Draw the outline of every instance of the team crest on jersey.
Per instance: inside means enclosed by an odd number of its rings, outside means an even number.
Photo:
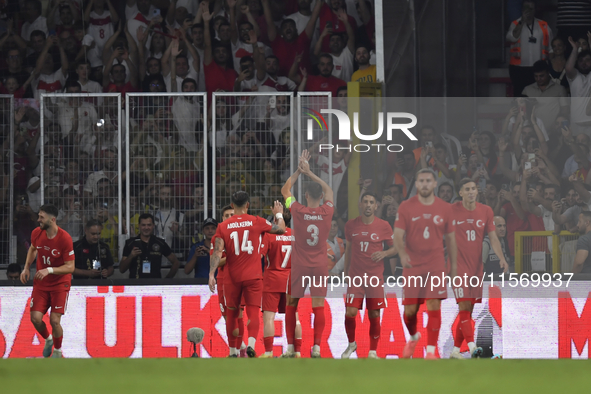
[[[160,245],[156,243],[152,245],[152,250],[156,252],[158,252],[160,249]]]
[[[379,236],[375,233],[372,233],[370,237],[371,239],[375,241],[375,240],[379,240]]]
[[[476,223],[476,225],[479,229],[480,228],[484,226],[484,222],[482,220],[478,220]]]
[[[433,220],[436,225],[438,225],[442,223],[443,223],[443,219],[440,217],[442,216],[436,215]]]

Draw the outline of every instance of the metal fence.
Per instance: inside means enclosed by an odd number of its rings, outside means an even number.
[[[58,207],[59,213],[57,220],[58,225],[68,232],[75,242],[84,235],[84,224],[90,219],[96,219],[103,223],[103,228],[100,238],[112,249],[114,260],[118,261],[118,251],[122,246],[123,228],[121,219],[123,212],[121,204],[123,189],[122,145],[121,98],[120,94],[41,94],[39,102],[40,126],[40,137],[37,144],[39,164],[28,184],[29,207],[35,212],[45,203],[50,203]]]
[[[515,269],[517,273],[544,272],[560,273],[561,272],[572,272],[572,268],[576,251],[576,242],[579,236],[563,230],[558,236],[550,231],[531,231],[529,232],[515,232]]]
[[[208,139],[208,123],[206,93],[183,92],[181,93],[127,93],[126,134],[126,181],[124,201],[126,216],[126,233],[130,236],[135,236],[139,233],[138,222],[140,214],[146,212],[153,214],[155,219],[155,235],[164,239],[181,261],[185,261],[191,245],[200,240],[201,222],[210,215],[213,208],[209,202],[210,178]]]
[[[244,93],[213,93],[211,122],[212,162],[215,185],[213,189],[213,201],[218,208],[230,203],[231,194],[239,190],[246,190],[250,195],[250,204],[249,213],[265,217],[272,216],[271,205],[273,200],[281,200],[281,187],[293,171],[292,155],[294,122],[293,115],[293,94],[289,92],[246,92]]]
[[[22,237],[17,237],[19,229],[14,219],[30,214],[27,203],[26,192],[26,174],[31,170],[27,164],[27,144],[32,138],[26,129],[21,131],[20,127],[15,134],[14,121],[14,100],[12,95],[0,95],[0,114],[1,118],[0,127],[2,137],[1,156],[0,160],[2,165],[0,197],[1,208],[0,213],[0,268],[16,261],[17,249],[26,255],[26,240]],[[17,185],[20,199],[14,201],[15,182]],[[19,241],[21,241],[22,247],[18,249]]]

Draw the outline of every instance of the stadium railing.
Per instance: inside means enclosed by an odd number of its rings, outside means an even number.
[[[576,252],[576,244],[579,234],[574,234],[567,231],[562,231],[558,236],[551,231],[530,231],[528,232],[515,232],[515,269],[516,273],[545,272],[559,273],[564,272],[572,272],[572,268]]]

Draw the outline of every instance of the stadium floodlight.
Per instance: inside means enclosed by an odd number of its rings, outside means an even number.
[[[192,327],[194,328],[190,328],[187,332],[187,340],[192,343],[193,343],[193,349],[194,351],[191,357],[195,358],[199,358],[199,356],[196,351],[197,345],[201,343],[203,339],[204,335],[204,333],[203,329],[196,327]]]

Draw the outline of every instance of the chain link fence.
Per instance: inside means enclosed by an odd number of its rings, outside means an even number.
[[[293,171],[292,155],[294,122],[293,114],[294,102],[293,94],[289,92],[280,92],[268,93],[212,93],[211,137],[213,173],[215,177],[214,200],[218,209],[230,203],[231,194],[242,189],[250,194],[250,214],[266,217],[272,216],[271,205],[274,200],[282,200],[281,187]]]
[[[9,264],[18,261],[16,255],[18,242],[16,236],[18,229],[15,219],[27,214],[26,206],[22,200],[27,169],[26,161],[27,142],[30,137],[19,129],[15,131],[14,124],[14,100],[12,95],[0,95],[0,131],[2,136],[1,159],[1,166],[2,170],[1,177],[0,202],[1,207],[0,214],[0,267],[5,267]],[[19,182],[19,190],[21,199],[14,200],[15,181]],[[18,142],[18,158],[15,162],[15,146]],[[20,240],[24,247],[28,248],[25,238]]]
[[[211,177],[207,157],[211,155],[208,145],[209,136],[204,132],[208,128],[206,97],[205,93],[137,93],[127,94],[128,111],[126,120],[127,130],[126,193],[123,201],[126,211],[126,231],[130,238],[139,234],[139,216],[143,213],[151,213],[155,219],[155,235],[164,239],[181,262],[186,261],[190,246],[200,240],[201,224],[211,213],[212,209],[209,198],[211,185],[208,181]],[[167,259],[163,259],[164,264],[169,264]]]

